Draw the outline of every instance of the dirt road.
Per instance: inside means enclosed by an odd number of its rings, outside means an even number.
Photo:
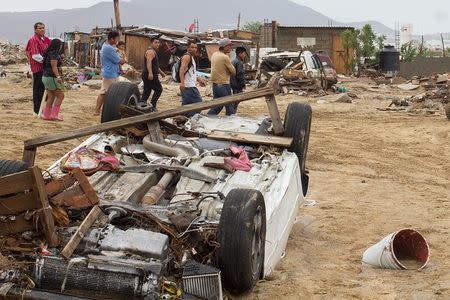
[[[398,90],[390,89],[375,91],[369,89],[368,84],[359,82],[346,84],[360,96],[352,104],[336,103],[325,103],[335,96],[320,99],[301,97],[277,97],[282,113],[290,101],[307,101],[311,103],[314,113],[307,167],[310,171],[310,190],[308,198],[318,202],[315,206],[302,208],[288,244],[285,258],[270,278],[260,283],[248,299],[346,299],[353,298],[376,299],[450,299],[450,293],[450,204],[450,122],[442,116],[411,116],[405,113],[378,112],[375,108],[388,106],[390,97],[400,94]],[[94,124],[99,121],[91,113],[95,99],[95,92],[86,88],[75,91],[69,91],[62,110],[65,121],[61,123],[45,122],[31,117],[31,89],[28,81],[13,85],[6,79],[0,79],[0,120],[2,144],[0,159],[21,159],[23,140],[47,133]],[[393,231],[410,226],[422,232],[428,240],[431,248],[431,258],[428,268],[422,271],[401,271],[375,270],[361,266],[361,256],[365,249]],[[80,141],[71,142],[45,147],[38,150],[37,164],[46,167]],[[240,114],[260,115],[267,112],[263,101],[258,100],[240,104]],[[161,109],[179,105],[179,99],[175,96],[176,86],[168,86],[161,102]]]

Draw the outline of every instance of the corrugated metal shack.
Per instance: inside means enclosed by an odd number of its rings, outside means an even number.
[[[347,29],[354,30],[354,27],[316,27],[294,26],[280,26],[275,20],[270,23],[265,23],[263,26],[261,31],[260,42],[261,47],[274,47],[280,50],[291,50],[295,51],[306,50],[314,51],[323,50],[330,56],[338,73],[345,73],[346,71],[345,66],[344,51],[342,42],[341,33]]]
[[[212,37],[205,33],[195,34],[187,32],[170,30],[154,27],[145,26],[137,29],[127,30],[124,33],[129,64],[141,71],[144,65],[144,56],[146,51],[150,46],[150,39],[155,36],[159,37],[161,44],[158,54],[161,69],[165,71],[170,71],[171,66],[174,62],[176,57],[179,57],[186,52],[188,39],[197,40],[199,48],[199,55],[197,59],[197,65],[199,70],[208,70],[210,67],[210,58],[213,53],[218,50],[217,42],[219,38]],[[238,40],[232,39],[235,47],[240,46],[246,46],[248,49],[253,43],[249,40]]]

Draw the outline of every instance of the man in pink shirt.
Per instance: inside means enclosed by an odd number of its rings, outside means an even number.
[[[29,39],[25,49],[30,65],[31,70],[33,74],[33,107],[34,115],[38,116],[43,96],[45,92],[45,88],[42,82],[43,70],[43,56],[44,52],[50,43],[50,39],[45,36],[45,24],[39,22],[34,25],[35,34]]]

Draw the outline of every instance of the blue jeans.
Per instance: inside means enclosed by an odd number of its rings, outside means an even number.
[[[182,103],[183,107],[185,105],[202,102],[202,99],[199,91],[198,88],[194,87],[186,87],[181,93],[182,99]],[[196,111],[198,112],[193,112],[186,114],[186,117],[191,117],[200,112],[201,111]]]
[[[232,88],[233,95],[239,94],[244,92],[243,91],[243,90],[238,88]],[[235,113],[237,113],[237,109],[239,104],[237,101],[234,105],[235,105]]]
[[[213,98],[215,99],[223,97],[232,95],[231,85],[227,84],[213,84]],[[225,105],[226,113],[227,117],[236,113],[235,107],[235,103],[231,104]],[[220,107],[211,108],[208,113],[210,115],[218,115],[221,111],[223,108],[223,106],[218,106]]]

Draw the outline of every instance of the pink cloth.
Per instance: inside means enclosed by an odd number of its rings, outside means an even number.
[[[37,34],[35,33],[29,40],[27,44],[25,49],[27,56],[29,60],[31,70],[33,74],[35,73],[42,72],[43,70],[43,64],[38,62],[33,59],[32,60],[32,55],[39,54],[43,56],[45,51],[49,45],[51,40],[47,37],[41,37]]]
[[[108,171],[116,169],[119,167],[119,161],[116,157],[114,153],[106,153],[84,147],[80,148],[74,152],[71,152],[63,158],[60,165],[62,170],[68,172],[74,169],[79,168],[88,176],[93,174],[99,171]]]
[[[241,147],[230,147],[230,150],[234,156],[238,156],[237,157],[230,158],[226,158],[224,159],[225,163],[232,166],[235,170],[239,170],[247,172],[251,171],[252,165],[245,150]]]

